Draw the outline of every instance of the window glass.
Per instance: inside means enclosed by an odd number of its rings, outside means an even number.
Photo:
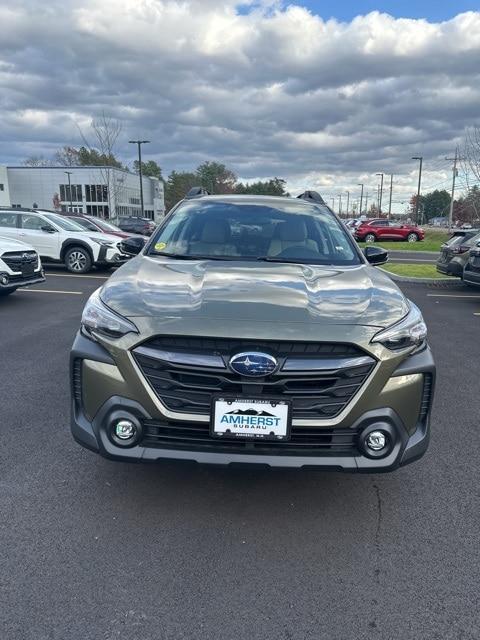
[[[41,230],[42,226],[47,226],[47,223],[41,217],[25,214],[21,214],[21,225],[23,229],[34,230]]]
[[[9,228],[15,228],[17,225],[18,214],[5,212],[0,212],[0,227]]]
[[[76,222],[73,221],[68,218],[60,216],[56,214],[47,213],[43,216],[59,227],[64,230],[75,232],[83,232],[86,230]]]
[[[151,253],[158,253],[188,258],[203,257],[220,257],[225,259],[266,260],[315,264],[344,265],[361,263],[358,252],[350,235],[327,208],[298,201],[274,201],[256,202],[232,199],[224,201],[207,200],[186,202],[179,206],[160,228],[151,244]]]

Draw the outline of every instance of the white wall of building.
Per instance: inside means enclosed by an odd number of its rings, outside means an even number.
[[[95,215],[106,215],[108,210],[109,217],[120,215],[141,215],[139,177],[127,171],[109,167],[3,167],[7,177],[5,181],[7,185],[8,201],[5,205],[51,209],[70,208],[67,171],[70,172],[70,182],[72,186],[72,204],[74,210]],[[143,177],[144,209],[147,216],[158,221],[165,215],[163,183],[155,178]]]
[[[11,204],[10,200],[9,187],[8,176],[6,167],[0,166],[0,206],[10,206]]]

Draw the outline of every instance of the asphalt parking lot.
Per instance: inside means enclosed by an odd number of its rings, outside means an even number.
[[[416,639],[468,640],[479,639],[478,584],[479,578],[480,482],[478,338],[480,327],[480,292],[459,287],[404,285],[404,291],[420,306],[427,321],[439,371],[430,450],[422,460],[392,474],[378,476],[315,472],[216,469],[175,464],[131,465],[106,461],[74,444],[69,432],[68,352],[87,296],[104,281],[105,273],[77,277],[52,269],[45,284],[0,300],[0,378],[2,406],[0,461],[0,600],[0,640],[166,640],[267,639],[303,640]]]

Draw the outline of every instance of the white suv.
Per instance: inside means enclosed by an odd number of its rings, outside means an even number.
[[[37,253],[32,246],[9,238],[0,236],[0,296],[5,296],[10,294],[20,287],[39,283],[45,280],[42,267],[41,262]]]
[[[121,251],[119,240],[116,236],[100,233],[92,234],[76,223],[65,217],[52,212],[31,210],[0,209],[0,235],[28,243],[33,246],[45,262],[63,262],[68,270],[74,273],[84,273],[90,270],[93,265],[104,266],[121,264],[130,257]]]

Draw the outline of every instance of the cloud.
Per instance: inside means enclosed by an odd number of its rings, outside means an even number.
[[[410,156],[425,155],[425,184],[448,183],[448,163],[442,159],[461,142],[465,127],[478,123],[480,98],[480,12],[468,12],[442,23],[396,18],[376,11],[348,22],[325,20],[295,3],[204,0],[52,0],[47,5],[39,0],[18,0],[12,8],[0,7],[0,70],[1,162],[18,162],[30,153],[49,153],[56,145],[80,143],[76,123],[84,124],[104,110],[124,122],[125,140],[119,151],[127,160],[132,152],[125,143],[131,135],[147,136],[152,142],[148,150],[166,169],[189,169],[206,158],[223,160],[243,178],[286,177],[292,190],[316,185],[328,197],[346,189],[354,191],[358,182],[376,183],[376,171],[398,174],[398,203],[415,189],[415,165]]]

